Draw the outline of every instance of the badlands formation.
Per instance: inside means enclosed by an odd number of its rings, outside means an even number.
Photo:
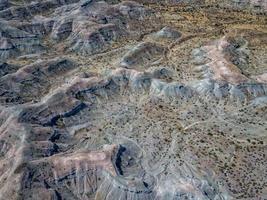
[[[106,0],[0,0],[0,200],[211,200],[267,200],[267,8],[267,0],[138,0],[134,1]]]

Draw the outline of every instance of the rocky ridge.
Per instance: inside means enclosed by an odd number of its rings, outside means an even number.
[[[267,120],[266,37],[266,8],[265,1],[143,1],[102,1],[80,0],[14,1],[0,0],[0,184],[0,199],[93,199],[97,200],[130,199],[153,199],[157,200],[176,199],[266,199],[266,141]]]

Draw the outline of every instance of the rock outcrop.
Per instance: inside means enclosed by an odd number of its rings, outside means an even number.
[[[226,200],[230,199],[251,200],[266,199],[267,170],[266,157],[267,104],[266,9],[265,1],[234,1],[172,0],[162,1],[146,0],[130,1],[108,0],[36,0],[0,0],[0,200],[61,200],[186,200]]]

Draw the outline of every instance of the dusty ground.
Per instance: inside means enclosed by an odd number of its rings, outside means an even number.
[[[257,1],[247,1],[239,7],[231,1],[184,1],[180,3],[168,1],[138,1],[134,2],[122,1],[42,1],[35,3],[28,1],[0,1],[0,164],[0,199],[122,199],[243,199],[267,199],[266,143],[267,125],[267,23],[265,3],[252,7]]]

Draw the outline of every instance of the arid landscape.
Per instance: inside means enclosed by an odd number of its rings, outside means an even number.
[[[237,200],[263,200],[267,198],[267,0],[151,0],[122,1],[118,0],[0,0],[0,200]]]

